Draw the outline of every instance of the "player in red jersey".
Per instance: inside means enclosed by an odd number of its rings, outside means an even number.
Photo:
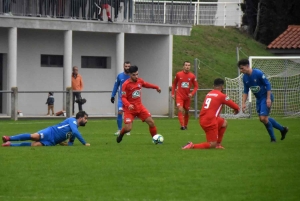
[[[156,89],[160,94],[161,90],[160,87],[156,85],[146,82],[142,79],[138,77],[138,66],[131,66],[129,69],[130,78],[123,83],[122,88],[122,98],[124,114],[124,121],[125,125],[122,129],[116,140],[119,144],[122,140],[124,134],[130,132],[132,128],[132,124],[135,117],[139,118],[144,122],[145,122],[149,125],[149,129],[151,136],[157,135],[157,130],[153,120],[149,111],[143,106],[141,98],[141,91],[142,87]]]
[[[172,97],[174,100],[175,96],[175,90],[177,86],[176,95],[176,104],[178,108],[178,118],[181,126],[180,130],[186,130],[187,128],[188,123],[189,119],[189,112],[191,100],[192,96],[197,92],[198,86],[197,80],[194,74],[190,72],[190,62],[186,61],[183,64],[183,71],[178,72],[175,77],[174,81],[172,85]],[[194,88],[192,92],[191,90],[192,84]]]
[[[224,85],[224,80],[219,78],[214,80],[214,89],[207,94],[204,100],[199,117],[199,121],[200,125],[205,132],[207,141],[199,144],[194,144],[191,142],[181,148],[184,149],[203,149],[216,148],[223,149],[225,148],[221,145],[222,139],[227,127],[227,121],[219,116],[221,110],[223,105],[224,104],[234,109],[234,114],[238,113],[240,109],[238,105],[231,100],[229,98],[227,95],[222,93]]]

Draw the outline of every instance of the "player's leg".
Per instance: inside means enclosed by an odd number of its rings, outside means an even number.
[[[52,116],[54,116],[54,105],[51,105]],[[49,114],[50,114],[50,113],[49,112]]]
[[[182,99],[178,97],[178,99],[176,96],[176,103],[178,110],[178,119],[180,124],[180,128],[181,130],[185,130],[184,123],[184,112],[183,105],[183,101]]]
[[[288,127],[285,127],[280,124],[274,119],[270,117],[268,118],[269,120],[270,123],[271,121],[272,126],[277,129],[281,132],[281,140],[284,140],[288,131]]]
[[[37,141],[41,138],[40,137],[38,133],[31,134],[27,133],[23,133],[25,134],[21,134],[13,136],[3,136],[2,139],[4,143],[3,142],[2,146],[31,146],[32,143],[30,142],[14,143],[9,142],[12,141],[24,141],[28,140]]]
[[[120,132],[122,128],[123,114],[123,106],[122,101],[119,97],[118,100],[118,112],[117,119],[117,123],[118,131],[113,135],[118,135]]]
[[[157,134],[157,129],[154,122],[153,118],[152,118],[150,113],[146,108],[142,108],[144,109],[141,109],[141,111],[138,116],[142,121],[147,123],[149,127],[149,131],[152,137]]]
[[[227,121],[224,119],[220,117],[217,118],[218,126],[218,137],[217,144],[216,148],[220,149],[224,149],[225,148],[221,145],[224,134],[227,128]]]
[[[257,112],[259,116],[259,120],[263,123],[267,130],[271,140],[271,142],[276,142],[276,138],[275,137],[272,123],[268,120],[268,116],[270,111],[270,108],[268,108],[266,103],[266,99],[260,99],[262,100],[257,100],[256,106]]]
[[[120,132],[121,133],[117,136],[116,140],[119,144],[121,142],[123,137],[125,133],[127,133],[131,131],[132,127],[133,120],[135,116],[136,115],[128,112],[124,112],[124,125]]]
[[[190,107],[191,99],[187,99],[189,100],[185,100],[184,103],[184,126],[186,130],[187,128],[188,123],[189,121],[189,111]]]

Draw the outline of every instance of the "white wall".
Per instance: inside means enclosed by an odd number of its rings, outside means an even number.
[[[168,104],[169,98],[168,94],[169,82],[169,63],[169,36],[149,35],[125,34],[125,60],[130,60],[132,65],[137,65],[139,68],[139,76],[146,81],[160,86],[162,90],[161,94],[157,94],[156,90],[150,89],[143,89],[142,91],[143,103],[149,110],[152,114],[168,114]]]

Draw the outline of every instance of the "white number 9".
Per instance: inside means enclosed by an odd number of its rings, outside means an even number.
[[[204,108],[207,108],[205,109],[209,108],[211,100],[211,98],[207,98],[205,102],[205,104]]]

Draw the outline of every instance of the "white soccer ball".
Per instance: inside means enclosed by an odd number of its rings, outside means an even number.
[[[157,134],[153,136],[152,141],[154,144],[162,144],[164,140],[164,137],[162,135],[158,134]]]

